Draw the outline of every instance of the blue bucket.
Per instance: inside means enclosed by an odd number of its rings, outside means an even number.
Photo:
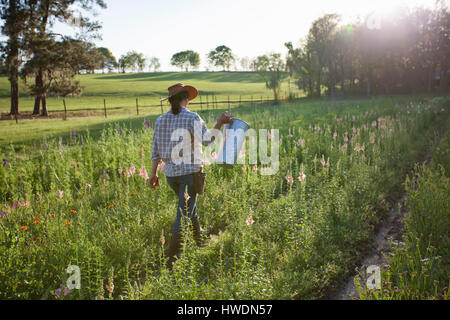
[[[241,120],[237,119],[232,119],[232,122],[229,124],[225,124],[223,128],[221,148],[216,162],[219,166],[226,168],[232,168],[236,165],[237,161],[239,155],[246,137],[247,132],[250,127],[247,123]]]

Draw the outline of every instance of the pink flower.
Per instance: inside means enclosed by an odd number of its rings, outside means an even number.
[[[306,174],[305,176],[304,172],[300,172],[298,178],[299,181],[302,182],[306,181]]]
[[[333,136],[333,140],[334,138],[335,140],[338,135],[337,132],[334,132]]]
[[[190,197],[186,191],[184,194],[184,197],[187,202],[190,198]]]
[[[85,187],[86,189],[90,189],[93,187],[89,184],[86,184]]]
[[[2,212],[0,212],[0,218],[5,218],[6,217],[6,213]]]
[[[136,169],[134,165],[131,165],[130,168],[129,172],[132,176],[134,174]]]
[[[21,207],[21,203],[17,201],[14,201],[13,206],[12,204],[12,209],[20,208]]]
[[[165,162],[163,162],[157,166],[157,170],[159,171],[163,171],[163,170],[165,166]]]
[[[253,167],[253,171],[256,172],[258,169],[257,165],[254,165]]]
[[[165,243],[165,239],[164,235],[161,235],[160,237],[160,241],[163,246]]]
[[[207,160],[205,160],[201,163],[203,163],[203,165],[208,166],[212,164]]]
[[[143,167],[141,168],[140,169],[139,175],[145,180],[148,180],[149,178],[148,173],[144,167]]]
[[[285,176],[286,181],[292,186],[292,185],[294,182],[294,181],[293,177],[288,175],[289,176]]]
[[[303,139],[299,139],[298,141],[298,145],[301,149],[302,148],[304,144],[304,140]]]
[[[127,171],[123,174],[128,178],[130,178],[131,177],[131,173],[128,171]]]
[[[211,158],[214,160],[217,160],[217,156],[216,152],[212,152],[211,154]]]
[[[61,296],[62,289],[60,288],[59,288],[54,291],[56,292],[54,292],[56,297],[58,298],[62,297]]]
[[[66,296],[71,293],[71,290],[69,288],[65,287],[64,288],[64,296]]]
[[[242,167],[242,171],[245,172],[246,172],[246,167]]]
[[[121,175],[123,171],[122,168],[119,168],[118,171],[119,175]]]
[[[254,224],[254,221],[252,216],[249,216],[246,220],[247,227],[248,226],[252,226],[250,225]]]
[[[112,283],[108,286],[109,285],[105,285],[106,288],[111,295],[114,289],[114,284]]]
[[[57,189],[56,194],[59,198],[62,198],[63,196],[63,191],[59,190],[58,191]]]

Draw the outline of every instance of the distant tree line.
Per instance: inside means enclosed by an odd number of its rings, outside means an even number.
[[[312,97],[362,94],[366,95],[421,92],[448,91],[450,63],[450,16],[443,0],[437,0],[434,9],[419,8],[398,13],[394,19],[369,15],[366,20],[347,25],[340,25],[340,16],[336,14],[326,14],[313,22],[307,35],[295,48],[291,41],[284,44],[289,52],[284,60],[279,53],[264,54],[253,59],[246,57],[238,58],[229,47],[222,45],[211,50],[206,57],[209,67],[227,71],[239,69],[256,72],[264,79],[267,88],[273,91],[274,97],[278,100],[281,81],[287,76],[294,80],[299,89]],[[19,78],[23,79],[35,102],[33,114],[48,115],[46,97],[50,94],[58,96],[78,95],[82,93],[82,88],[74,76],[81,73],[139,71],[149,70],[155,72],[162,67],[157,57],[146,58],[142,53],[131,51],[116,59],[109,49],[95,46],[93,40],[99,38],[100,24],[85,17],[76,7],[81,8],[84,13],[93,12],[96,7],[107,8],[103,0],[0,0],[0,17],[4,22],[1,31],[7,40],[0,43],[0,72],[8,76],[11,88],[11,114],[19,113]],[[170,64],[184,71],[199,69],[200,64],[200,54],[192,50],[186,50],[173,54]],[[76,37],[69,37],[51,32],[56,20],[77,29]]]
[[[286,64],[289,74],[295,79],[299,89],[303,90],[310,96],[318,97],[324,94],[330,96],[349,94],[364,94],[368,96],[379,94],[430,92],[437,90],[448,92],[448,83],[450,63],[450,15],[443,1],[437,1],[434,9],[417,8],[411,11],[398,13],[395,19],[371,15],[365,21],[343,26],[339,25],[340,15],[328,14],[314,21],[307,36],[296,49],[291,42],[285,44],[288,50]]]

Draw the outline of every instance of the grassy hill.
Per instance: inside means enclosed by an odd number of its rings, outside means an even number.
[[[243,99],[248,99],[252,96],[256,99],[272,97],[272,92],[265,87],[265,83],[259,75],[253,72],[160,72],[156,73],[103,74],[83,75],[77,76],[85,90],[81,97],[70,97],[66,99],[68,110],[91,108],[103,109],[103,100],[106,99],[107,108],[122,107],[134,108],[138,97],[140,106],[159,104],[159,98],[167,96],[167,88],[176,83],[180,82],[197,87],[204,103],[207,95],[215,95],[218,100],[234,99],[239,100],[240,95]],[[10,92],[8,79],[0,76],[0,112],[10,112]],[[20,111],[33,111],[34,99],[29,94],[22,80],[20,86]],[[63,111],[62,99],[55,97],[47,97],[48,111]],[[288,90],[288,82],[286,77],[282,85],[283,93]],[[291,88],[293,92],[300,94],[293,84]]]

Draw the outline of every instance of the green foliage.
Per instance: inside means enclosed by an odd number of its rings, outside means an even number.
[[[197,52],[190,50],[185,51],[179,52],[173,55],[171,59],[171,63],[172,65],[180,68],[181,69],[185,69],[186,73],[187,72],[189,71],[189,67],[196,68],[200,65],[200,56]]]
[[[443,137],[433,148],[431,164],[416,165],[413,174],[407,177],[405,184],[405,188],[408,194],[406,201],[407,214],[404,220],[405,226],[402,243],[394,243],[392,255],[382,273],[382,290],[368,290],[359,285],[360,299],[417,299],[448,300],[450,296],[449,270],[450,266],[450,215],[450,180],[447,172],[449,155],[448,141],[448,126]]]
[[[224,45],[221,45],[212,50],[208,53],[208,60],[211,65],[218,67],[222,67],[223,71],[228,70],[229,70],[231,65],[235,60],[235,58],[230,48]]]
[[[164,174],[160,172],[161,187],[152,191],[138,171],[151,167],[150,157],[153,130],[142,128],[109,126],[96,140],[90,134],[77,134],[66,141],[51,139],[45,141],[45,147],[26,154],[16,153],[13,145],[1,156],[8,160],[5,167],[0,166],[0,192],[5,216],[0,219],[0,294],[2,298],[56,299],[55,290],[64,287],[67,279],[66,268],[70,265],[78,265],[81,271],[81,289],[59,297],[65,299],[315,299],[324,297],[328,291],[339,285],[369,246],[374,228],[389,208],[383,199],[403,178],[401,171],[412,166],[442,118],[428,104],[402,103],[393,108],[393,101],[386,99],[344,102],[337,104],[309,103],[251,108],[247,106],[234,109],[235,116],[248,122],[252,128],[280,128],[280,171],[274,176],[260,176],[261,164],[237,166],[230,170],[213,165],[205,167],[209,180],[204,195],[197,200],[201,226],[210,232],[203,247],[197,248],[190,232],[185,232],[183,253],[170,273],[164,265],[177,205],[176,196],[164,180]],[[220,111],[202,111],[201,115],[210,127]],[[132,165],[137,172],[128,178],[124,174]]]
[[[273,92],[275,100],[278,100],[280,87],[284,74],[285,65],[281,58],[281,55],[277,53],[273,53],[266,55],[258,56],[254,62],[254,68],[258,73],[264,80],[266,84],[266,88],[271,89]]]

